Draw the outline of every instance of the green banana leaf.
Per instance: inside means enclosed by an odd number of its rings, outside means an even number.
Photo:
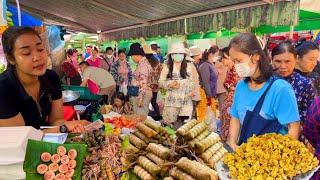
[[[130,170],[121,176],[120,180],[142,180],[134,173],[133,169],[130,169]]]
[[[37,174],[36,170],[37,166],[41,163],[41,161],[40,157],[43,152],[48,152],[52,154],[55,154],[58,146],[61,146],[61,145],[62,144],[44,142],[42,141],[28,140],[27,148],[23,168],[26,173],[26,179],[29,180],[41,180],[43,179],[43,175]],[[81,180],[81,172],[84,158],[87,153],[87,146],[83,144],[63,144],[62,146],[64,146],[67,150],[67,151],[71,149],[76,149],[77,151],[77,159],[76,157],[77,164],[73,178],[73,180]]]

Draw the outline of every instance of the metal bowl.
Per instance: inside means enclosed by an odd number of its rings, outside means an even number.
[[[74,108],[77,113],[79,113],[79,115],[83,115],[86,110],[86,106],[82,105],[75,105]]]
[[[62,91],[63,104],[64,103],[66,103],[71,102],[77,100],[80,96],[81,95],[77,92],[69,90],[64,90],[66,91]]]

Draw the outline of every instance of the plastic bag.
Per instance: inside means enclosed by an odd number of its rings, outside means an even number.
[[[100,89],[98,85],[94,82],[92,80],[88,79],[87,84],[88,84],[88,88],[91,93],[96,95],[97,94],[99,93]]]
[[[217,120],[215,114],[212,110],[210,106],[208,106],[206,111],[206,115],[204,120],[205,122],[208,126],[209,131],[216,132],[217,130]]]
[[[123,93],[125,95],[127,95],[128,89],[127,90],[127,85],[124,81],[120,86],[119,91]]]

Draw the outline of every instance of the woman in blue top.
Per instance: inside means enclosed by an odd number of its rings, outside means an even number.
[[[229,136],[227,142],[230,146],[234,150],[242,143],[255,134],[260,135],[273,132],[285,134],[286,132],[290,136],[297,139],[299,137],[300,121],[299,114],[295,95],[292,86],[284,80],[275,78],[268,57],[264,51],[265,45],[262,40],[259,39],[254,35],[250,33],[242,33],[231,40],[229,53],[231,60],[235,61],[235,66],[237,73],[240,77],[245,79],[239,82],[235,91],[234,100],[230,113],[232,117],[230,124]]]

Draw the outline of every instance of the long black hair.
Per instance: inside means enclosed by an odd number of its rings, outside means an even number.
[[[269,57],[267,55],[267,51],[266,47],[263,47],[255,35],[251,33],[240,33],[240,34],[233,38],[230,43],[230,49],[233,48],[241,52],[250,56],[253,55],[259,55],[258,67],[260,71],[260,76],[255,79],[251,79],[257,83],[262,83],[268,81],[271,76],[273,75],[273,71]],[[250,80],[250,76],[245,79],[246,82]]]
[[[155,57],[153,54],[146,54],[146,58],[151,66],[153,67],[151,68],[156,68],[159,63],[160,63]]]
[[[111,100],[111,104],[114,104],[116,98],[117,99],[118,99],[122,101],[123,103],[123,105],[128,102],[129,102],[129,96],[128,96],[121,92],[117,92],[112,96]]]
[[[302,41],[296,45],[296,51],[299,57],[301,58],[312,50],[319,50],[318,44],[314,43],[316,42],[308,41]]]
[[[187,66],[186,55],[184,55],[184,58],[182,62],[181,63],[180,72],[180,76],[184,79],[185,79],[189,76],[187,72]],[[170,55],[168,57],[167,64],[169,71],[167,75],[167,79],[172,79],[173,77],[172,72],[173,74],[173,67],[174,63],[170,53]]]
[[[230,47],[228,46],[223,48],[219,51],[219,55],[221,56],[221,59],[228,58],[229,54],[229,51]]]
[[[209,57],[210,54],[214,54],[218,52],[219,52],[219,47],[215,45],[213,46],[211,46],[207,51],[207,49],[203,52],[201,62],[203,62],[208,61]]]
[[[7,66],[7,70],[16,68],[14,67],[16,66],[11,63],[15,62],[14,51],[14,47],[17,39],[22,35],[27,34],[31,34],[36,36],[42,41],[40,36],[37,32],[37,31],[32,28],[28,27],[18,27],[12,26],[5,30],[5,31],[2,36],[2,40],[3,50],[5,54],[8,63]]]

